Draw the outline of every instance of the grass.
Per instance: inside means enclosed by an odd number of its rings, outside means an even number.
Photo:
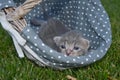
[[[102,0],[102,2],[106,10],[107,11],[110,18],[111,23],[112,27],[112,44],[110,48],[107,53],[103,59],[95,63],[85,67],[76,69],[68,69],[63,71],[55,70],[54,70],[50,68],[42,68],[36,65],[26,58],[21,59],[17,57],[16,51],[13,44],[11,39],[7,32],[5,31],[0,27],[0,80],[67,80],[66,77],[66,75],[70,75],[75,77],[79,80],[120,80],[120,4],[119,0]]]

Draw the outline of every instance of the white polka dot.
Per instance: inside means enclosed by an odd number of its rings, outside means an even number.
[[[34,39],[37,39],[37,36],[35,36]]]
[[[28,19],[31,19],[31,17],[28,17]]]
[[[94,37],[97,39],[98,39],[98,36]]]
[[[112,40],[108,39],[109,42]]]
[[[91,35],[88,34],[87,36],[89,37]]]
[[[39,32],[40,31],[35,32],[38,34]]]
[[[33,17],[37,15],[35,14],[33,14]]]
[[[1,6],[2,6],[1,2],[0,5]]]
[[[44,46],[46,45],[42,43],[42,46]]]
[[[108,32],[105,33],[108,34]]]
[[[50,50],[50,53],[54,52],[52,51],[54,50]]]
[[[85,9],[85,7],[82,7],[82,9]]]
[[[100,7],[103,5],[99,4]]]
[[[109,48],[105,48],[106,52],[108,49]]]
[[[82,30],[82,28],[79,29]]]
[[[64,55],[64,57],[69,57],[66,55]]]
[[[78,29],[78,27],[75,27],[75,29]]]
[[[48,56],[44,55],[45,58]]]
[[[70,18],[69,14],[67,17]]]
[[[100,25],[99,21],[97,24]]]
[[[68,9],[67,5],[65,8]]]
[[[27,28],[27,32],[30,32],[29,28],[28,30]]]
[[[85,26],[89,25],[85,23]]]
[[[84,64],[84,62],[81,62],[81,64]]]
[[[31,50],[33,47],[34,46],[30,46]]]
[[[84,15],[84,12],[80,13],[83,15]]]
[[[13,3],[10,1],[8,1],[8,3]]]
[[[103,13],[106,13],[104,10]]]
[[[101,17],[100,20],[103,20]]]
[[[99,51],[103,53],[103,50],[101,50]]]
[[[104,17],[104,15],[100,15],[103,17]]]
[[[60,64],[61,67],[63,64]]]
[[[97,49],[97,47],[94,47],[94,49]]]
[[[41,52],[45,53],[47,51],[44,50]]]
[[[101,37],[105,38],[107,36],[104,35]]]
[[[95,58],[93,61],[96,62]]]
[[[92,30],[89,29],[88,31],[90,32]]]
[[[107,21],[104,22],[107,24]]]
[[[27,14],[31,16],[31,13]]]
[[[54,59],[54,57],[51,57],[51,59]]]
[[[80,6],[78,6],[78,9],[80,9]]]
[[[36,11],[37,10],[33,10],[34,14]]]
[[[88,56],[91,58],[91,55]]]
[[[100,36],[100,33],[98,33],[98,36]]]
[[[96,26],[95,29],[98,29]]]
[[[71,61],[66,61],[66,63],[69,63]]]
[[[86,8],[86,10],[89,10],[89,8]]]
[[[53,65],[56,65],[56,63],[53,63]]]
[[[66,11],[67,14],[69,14],[69,11]]]
[[[88,58],[86,58],[86,61],[88,61]]]
[[[94,5],[93,8],[94,9],[95,9]]]
[[[102,46],[105,46],[105,44],[102,44]]]
[[[73,59],[74,63],[76,60],[77,59]]]
[[[95,1],[94,4],[97,4]]]
[[[81,17],[81,21],[82,20],[85,18]]]
[[[88,3],[87,5],[89,6],[91,4]]]
[[[95,10],[91,9],[91,13],[92,12]]]
[[[93,52],[89,52],[92,54],[93,54]]]
[[[97,41],[93,41],[94,45],[96,42]]]
[[[48,64],[49,64],[49,62],[45,62]]]
[[[27,39],[30,39],[30,36],[27,36]]]
[[[81,2],[82,1],[77,2],[80,4]]]
[[[84,27],[84,31],[87,31],[86,27],[85,29]]]
[[[62,56],[58,56],[59,60],[61,57]]]
[[[86,36],[85,32],[83,35]]]
[[[100,29],[101,33],[103,30],[104,29]]]
[[[82,21],[80,24],[81,25],[83,25]]]
[[[99,42],[96,43],[99,44]]]
[[[8,7],[8,5],[5,5],[5,7]]]
[[[33,44],[36,46],[37,46],[37,43]]]
[[[92,17],[92,14],[89,14],[90,17]]]
[[[88,14],[89,13],[85,13],[86,17]],[[91,14],[90,13],[90,15],[91,15]],[[90,19],[89,18],[89,20],[90,20]]]
[[[38,47],[36,50],[39,51]]]
[[[97,16],[94,17],[97,18]]]
[[[92,23],[95,23],[95,20],[93,20]]]
[[[79,22],[76,22],[76,24],[79,24]]]
[[[100,11],[99,7],[97,10]]]
[[[41,28],[38,27],[35,29],[39,30]]]
[[[98,54],[97,57],[100,57]]]

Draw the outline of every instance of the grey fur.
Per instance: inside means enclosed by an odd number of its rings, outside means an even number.
[[[70,31],[66,33],[61,36],[58,36],[54,37],[54,40],[57,45],[60,49],[62,53],[72,56],[76,56],[85,54],[87,51],[90,45],[89,42],[90,41],[82,37],[82,35],[80,34],[81,33],[75,30],[71,30],[73,31]],[[73,49],[77,47],[78,49],[77,50]],[[61,45],[64,47],[66,48],[61,48]]]
[[[41,26],[41,27],[38,34],[39,36],[45,44],[54,49],[58,51],[60,51],[59,48],[58,48],[53,40],[53,37],[58,36],[62,35],[60,34],[64,34],[64,33],[69,31],[64,25],[63,23],[62,25],[62,22],[56,19],[54,19],[50,18],[50,19],[47,20],[49,21],[44,21],[44,22],[41,20],[33,19],[32,21],[33,25]]]

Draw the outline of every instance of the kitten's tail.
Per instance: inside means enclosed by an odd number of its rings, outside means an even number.
[[[46,22],[46,21],[35,18],[34,18],[30,20],[30,23],[35,26],[40,26]]]

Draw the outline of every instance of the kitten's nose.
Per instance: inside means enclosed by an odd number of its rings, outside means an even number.
[[[67,55],[69,56],[71,54],[72,50],[71,49],[67,49],[66,52]]]

